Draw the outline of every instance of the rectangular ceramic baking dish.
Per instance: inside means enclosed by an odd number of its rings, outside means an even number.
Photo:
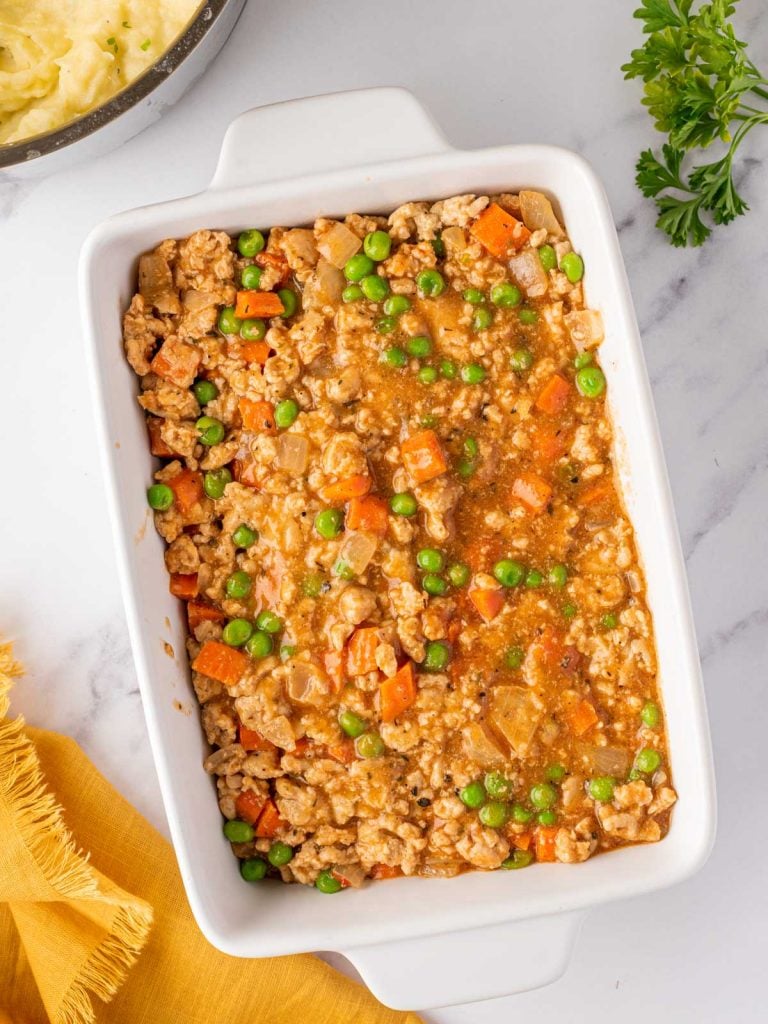
[[[229,126],[214,179],[206,192],[115,216],[94,231],[84,247],[81,265],[81,298],[123,594],[151,742],[176,853],[192,910],[208,941],[231,956],[261,957],[315,950],[336,950],[351,959],[375,995],[391,1007],[416,1009],[492,997],[545,984],[564,970],[582,913],[591,906],[656,890],[687,878],[704,863],[713,841],[715,824],[714,778],[705,706],[683,562],[638,330],[611,213],[602,187],[590,167],[575,153],[547,146],[512,145],[473,151],[452,149],[420,104],[403,89],[377,89],[305,99],[249,111]],[[621,477],[645,571],[655,624],[660,675],[678,801],[668,836],[659,844],[626,848],[576,866],[542,865],[520,872],[472,872],[450,880],[403,878],[343,893],[331,903],[314,889],[301,886],[245,886],[233,865],[213,787],[201,766],[206,749],[187,668],[181,607],[169,594],[161,540],[152,527],[144,493],[153,469],[135,378],[121,351],[121,316],[135,288],[137,256],[165,238],[183,236],[203,226],[236,232],[245,226],[299,225],[352,211],[388,212],[407,200],[522,189],[539,188],[557,199],[575,249],[585,256],[588,305],[602,310],[607,335],[600,356],[607,375]]]

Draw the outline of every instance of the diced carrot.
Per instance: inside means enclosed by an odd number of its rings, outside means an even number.
[[[324,501],[332,503],[347,501],[367,494],[370,490],[372,484],[371,477],[364,475],[354,475],[323,487],[320,492],[320,496]]]
[[[530,848],[533,838],[530,833],[525,833],[521,834],[509,833],[509,840],[516,849],[526,851]]]
[[[183,515],[188,513],[198,503],[202,500],[204,493],[201,473],[184,468],[177,476],[167,481],[169,487],[173,490],[176,506]]]
[[[172,595],[183,600],[189,601],[196,597],[198,593],[198,574],[181,574],[175,573],[170,575],[169,586],[169,590]]]
[[[334,692],[338,693],[342,688],[344,684],[345,672],[344,673],[345,656],[343,651],[326,651],[323,656],[324,666],[327,674],[333,685]]]
[[[555,840],[559,830],[557,826],[539,826],[535,829],[534,840],[534,844],[537,862],[553,862],[556,860],[555,851]]]
[[[337,745],[327,747],[327,753],[330,757],[343,764],[350,764],[358,758],[352,740],[346,740]]]
[[[273,800],[268,799],[256,826],[255,833],[258,838],[272,838],[284,824],[282,819]]]
[[[228,686],[235,685],[240,679],[248,666],[249,660],[246,654],[224,643],[210,640],[205,642],[201,650],[192,664],[193,669]]]
[[[251,752],[255,751],[272,752],[277,749],[274,743],[268,740],[259,732],[246,727],[241,724],[238,727],[238,737],[240,745],[247,751]]]
[[[576,499],[576,504],[582,507],[590,507],[610,498],[613,492],[613,488],[610,481],[603,481],[581,492]]]
[[[237,291],[237,297],[235,311],[235,316],[242,319],[255,318],[269,318],[283,313],[285,308],[278,294],[271,292],[252,290]]]
[[[509,251],[518,249],[524,245],[531,233],[527,227],[497,204],[492,202],[483,212],[470,228],[471,234],[493,255],[499,258],[504,257]]]
[[[571,730],[576,736],[581,736],[593,727],[599,721],[599,717],[592,703],[588,699],[583,699],[573,708],[569,712],[566,717]]]
[[[211,621],[218,622],[223,621],[226,617],[222,611],[212,606],[202,602],[191,601],[187,605],[187,616],[190,631],[194,632],[197,626],[206,621]]]
[[[244,820],[255,826],[264,809],[265,803],[264,799],[252,790],[247,790],[240,793],[235,800],[235,807],[239,819]]]
[[[486,622],[492,621],[500,611],[504,604],[504,597],[502,589],[494,589],[473,588],[468,591],[468,596],[477,611]]]
[[[534,513],[540,513],[545,509],[552,495],[552,487],[534,473],[530,472],[522,472],[514,482],[512,488],[512,495],[530,511]]]
[[[421,483],[429,481],[445,473],[447,469],[447,463],[439,440],[434,431],[427,429],[411,436],[401,443],[401,453],[406,470],[416,483]]]
[[[147,424],[150,441],[150,450],[152,455],[162,458],[167,458],[173,456],[174,452],[161,437],[161,429],[164,422],[162,418],[149,416],[147,420]]]
[[[274,414],[274,406],[268,401],[256,401],[243,397],[238,401],[238,406],[242,419],[244,430],[274,435],[278,434]]]
[[[249,363],[253,363],[264,365],[268,358],[271,350],[269,344],[262,340],[258,340],[248,342],[244,341],[228,342],[227,349],[228,355],[234,358],[241,358]]]
[[[567,403],[571,390],[571,386],[567,380],[559,374],[555,373],[549,379],[538,394],[534,406],[541,411],[550,415],[556,415],[563,411]]]
[[[349,643],[347,657],[347,673],[352,676],[357,676],[376,671],[378,667],[375,658],[376,649],[379,643],[379,632],[377,627],[357,628]]]
[[[346,515],[346,528],[350,530],[359,530],[381,536],[386,535],[388,524],[388,507],[384,498],[368,494],[350,499]]]
[[[416,687],[413,666],[412,662],[408,661],[391,678],[387,678],[379,687],[380,698],[381,718],[383,722],[392,722],[416,701]]]
[[[544,465],[550,465],[562,456],[567,448],[562,431],[558,431],[548,426],[542,421],[537,421],[531,436],[533,454],[537,461]]]
[[[376,864],[371,868],[370,875],[371,878],[379,880],[383,880],[398,877],[402,874],[400,868],[391,866],[384,864]]]
[[[297,739],[295,742],[293,753],[297,756],[303,755],[309,752],[311,747],[312,748],[316,746],[308,737],[304,736]]]
[[[189,387],[194,379],[198,367],[202,358],[201,350],[197,346],[181,341],[175,337],[170,337],[162,345],[153,358],[150,365],[152,372],[180,387]]]
[[[232,472],[234,480],[246,486],[256,490],[261,489],[264,481],[264,469],[259,467],[256,462],[252,460],[234,459],[232,463]]]

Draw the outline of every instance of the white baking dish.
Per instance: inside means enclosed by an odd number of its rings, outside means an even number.
[[[229,127],[214,180],[206,192],[116,216],[97,229],[86,242],[81,263],[81,295],[123,592],[149,732],[176,853],[194,915],[211,944],[234,956],[258,957],[312,950],[340,950],[354,963],[374,993],[389,1006],[415,1009],[487,998],[545,984],[564,970],[582,913],[594,905],[655,890],[687,878],[703,864],[713,841],[715,822],[714,780],[705,706],[682,557],[635,316],[608,202],[591,168],[576,154],[553,147],[517,145],[463,152],[450,147],[421,106],[405,90],[379,89],[302,100],[246,112]],[[574,246],[585,257],[588,303],[602,310],[607,336],[600,355],[607,375],[625,493],[635,526],[653,612],[675,784],[680,796],[667,838],[660,844],[623,849],[576,866],[542,865],[520,872],[469,873],[450,880],[399,879],[344,893],[330,902],[315,890],[299,886],[246,886],[235,871],[211,782],[200,767],[206,750],[185,661],[181,608],[168,592],[162,542],[150,523],[144,492],[153,471],[142,414],[135,400],[137,385],[121,348],[121,315],[134,291],[137,256],[164,238],[182,236],[204,226],[234,231],[250,225],[293,225],[352,211],[388,211],[409,199],[520,189],[541,188],[557,198]],[[192,714],[179,714],[179,699]]]

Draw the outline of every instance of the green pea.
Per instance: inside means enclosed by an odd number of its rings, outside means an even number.
[[[265,239],[263,234],[257,229],[249,229],[240,233],[237,243],[238,250],[243,257],[248,258],[252,258],[263,250],[265,246]]]
[[[439,576],[435,574],[429,573],[423,577],[422,586],[425,591],[432,596],[441,596],[445,594],[447,590],[447,583]]]
[[[457,366],[454,361],[447,359],[442,359],[439,366],[440,373],[445,379],[454,380],[457,374]]]
[[[601,618],[600,623],[603,629],[611,630],[617,627],[619,621],[615,613],[606,613]]]
[[[589,795],[595,800],[599,802],[608,802],[612,801],[614,793],[615,781],[612,777],[597,777],[590,780],[588,786]]]
[[[228,577],[225,584],[225,589],[228,596],[235,599],[241,599],[245,597],[250,593],[252,586],[252,582],[250,577],[244,570],[237,570]]]
[[[244,860],[240,861],[240,872],[243,879],[250,882],[262,880],[265,876],[267,872],[267,864],[262,858],[249,858]]]
[[[339,534],[343,527],[343,516],[341,510],[334,508],[328,508],[318,513],[315,518],[314,522],[314,526],[319,535],[325,539],[331,539]]]
[[[518,646],[512,646],[505,652],[504,661],[505,665],[511,669],[518,669],[522,666],[525,656],[523,648]]]
[[[527,824],[532,820],[534,816],[532,812],[519,803],[516,803],[512,809],[512,819],[519,824]]]
[[[371,274],[374,269],[374,263],[372,259],[363,253],[357,253],[348,260],[344,267],[344,274],[348,281],[355,282],[360,282],[365,277]]]
[[[387,279],[374,273],[363,278],[360,283],[363,293],[368,300],[375,302],[382,302],[388,295],[390,290]]]
[[[432,342],[427,336],[415,336],[408,339],[406,343],[406,349],[409,355],[415,358],[425,358],[432,352]]]
[[[323,574],[318,571],[307,573],[302,582],[302,592],[309,597],[317,597],[322,593],[323,585],[325,581]]]
[[[443,555],[439,550],[431,548],[425,548],[418,551],[416,557],[416,561],[419,568],[429,572],[440,572],[444,568],[445,560]]]
[[[227,335],[232,334],[236,334],[240,331],[242,324],[242,320],[235,315],[235,308],[232,306],[226,306],[220,311],[218,319],[218,328],[221,333]]]
[[[293,859],[294,851],[292,847],[285,843],[280,841],[276,841],[271,845],[267,855],[269,861],[274,867],[278,867],[286,865]]]
[[[519,585],[523,580],[525,576],[525,570],[522,564],[516,561],[509,559],[503,559],[494,564],[492,572],[495,578],[505,587],[510,588]]]
[[[147,500],[150,507],[157,511],[164,511],[170,508],[174,502],[174,493],[172,489],[165,484],[154,484],[147,489]]]
[[[554,566],[549,570],[547,578],[550,585],[559,588],[565,587],[568,576],[567,566],[560,564]]]
[[[275,422],[278,428],[285,429],[291,426],[295,421],[299,413],[299,408],[296,402],[291,399],[286,399],[279,402],[275,408]]]
[[[388,233],[382,230],[376,230],[366,235],[363,244],[364,253],[373,261],[380,262],[387,259],[390,254],[391,248],[391,239]]]
[[[462,802],[470,809],[478,809],[482,807],[486,800],[486,793],[483,784],[479,781],[473,781],[460,790],[459,795]]]
[[[593,399],[602,395],[605,390],[606,384],[606,380],[603,372],[598,366],[590,365],[577,371],[575,377],[577,388],[582,396]]]
[[[546,771],[546,776],[549,781],[556,782],[562,781],[566,774],[566,769],[564,765],[559,763],[549,765]]]
[[[472,319],[472,329],[477,332],[485,330],[489,328],[493,321],[493,315],[490,310],[483,307],[477,309]]]
[[[383,316],[376,321],[375,326],[375,330],[380,334],[389,334],[395,331],[397,327],[397,322],[395,317],[389,316]]]
[[[297,647],[294,645],[284,645],[279,648],[279,655],[281,662],[285,662],[297,654]]]
[[[416,281],[417,287],[419,291],[423,296],[432,297],[438,297],[445,289],[445,282],[443,276],[438,270],[431,269],[421,271],[417,276]]]
[[[342,888],[341,882],[333,876],[330,870],[327,869],[320,872],[315,880],[314,886],[321,892],[327,894],[333,894],[339,892]]]
[[[661,763],[661,757],[657,750],[650,748],[645,748],[639,752],[635,760],[635,768],[639,771],[645,774],[652,774],[658,769]]]
[[[467,479],[471,477],[476,472],[477,466],[475,461],[470,459],[462,458],[457,464],[457,472],[462,478]]]
[[[257,318],[243,320],[239,335],[246,341],[254,341],[263,340],[266,334],[266,325],[265,320]]]
[[[390,508],[395,515],[406,517],[410,517],[416,514],[418,508],[418,504],[416,498],[408,492],[402,492],[393,495],[390,500]]]
[[[350,565],[342,558],[337,559],[332,568],[332,574],[346,581],[354,580],[355,574]]]
[[[266,657],[273,652],[273,639],[269,634],[259,630],[256,630],[245,643],[245,650],[252,658],[259,659]]]
[[[279,315],[283,318],[288,318],[296,313],[298,306],[298,296],[292,289],[279,289],[277,293],[284,307],[283,312]]]
[[[557,268],[557,257],[554,249],[550,244],[545,244],[540,247],[538,251],[541,264],[544,270],[548,272]]]
[[[252,841],[254,837],[254,830],[251,824],[245,821],[235,819],[224,822],[223,831],[225,836],[230,842],[237,843],[246,843]]]
[[[510,359],[510,365],[513,371],[518,372],[524,372],[532,367],[534,360],[532,353],[528,349],[520,348],[514,351]]]
[[[479,454],[479,446],[477,440],[472,437],[467,437],[463,443],[463,448],[467,457],[474,458]]]
[[[216,470],[208,471],[204,474],[203,481],[203,487],[207,496],[215,500],[223,497],[225,491],[226,485],[232,481],[232,474],[228,468],[223,467]]]
[[[644,705],[641,711],[641,720],[645,726],[652,729],[657,727],[661,719],[661,714],[659,706],[654,701],[647,701]]]
[[[513,308],[519,305],[522,300],[522,295],[519,288],[509,282],[502,282],[493,286],[490,292],[490,298],[492,303],[501,308]]]
[[[399,316],[410,310],[411,306],[411,302],[405,295],[391,295],[384,301],[383,309],[384,313],[389,316]]]
[[[367,759],[376,758],[382,756],[385,751],[385,745],[380,735],[375,732],[370,731],[364,733],[357,738],[355,742],[356,751],[359,756]]]
[[[550,808],[557,800],[557,791],[550,783],[540,783],[532,787],[529,794],[530,801],[536,810],[545,810]]]
[[[207,416],[203,416],[196,421],[195,426],[199,433],[199,439],[202,444],[208,446],[212,446],[221,442],[225,435],[225,427],[221,421],[212,417]]]
[[[261,277],[263,272],[261,268],[255,265],[249,265],[244,267],[241,273],[241,284],[244,289],[253,290],[258,290],[260,287]]]
[[[592,364],[593,360],[592,354],[586,351],[580,353],[574,358],[573,363],[576,370],[581,369]]]
[[[249,639],[253,633],[253,626],[248,620],[241,618],[236,618],[229,621],[225,626],[222,632],[222,638],[225,643],[234,647],[239,647],[244,645]]]
[[[202,379],[195,382],[193,389],[194,394],[199,404],[202,406],[215,399],[219,395],[219,390],[215,383],[208,380]]]
[[[491,798],[501,800],[507,800],[512,796],[514,788],[513,783],[499,771],[487,772],[484,779],[484,783],[486,791]]]
[[[386,349],[382,354],[381,361],[393,368],[402,368],[406,366],[408,361],[408,357],[405,351],[399,347],[394,346]]]
[[[350,303],[364,299],[364,294],[362,288],[356,284],[350,284],[342,290],[342,301],[345,303]]]
[[[437,369],[431,366],[424,366],[419,369],[417,376],[420,382],[425,384],[430,385],[436,382],[438,378],[438,373]]]
[[[529,850],[515,850],[511,855],[502,862],[501,868],[507,870],[515,870],[524,868],[530,865],[533,861],[533,853]]]
[[[424,660],[422,666],[425,671],[434,672],[441,672],[446,668],[450,660],[450,649],[447,643],[440,641],[431,641],[426,646],[426,651]]]
[[[557,822],[557,815],[555,811],[551,810],[543,810],[537,816],[537,822],[542,825],[547,826],[554,826]]]
[[[529,569],[525,578],[525,586],[530,589],[537,589],[543,584],[543,577],[542,573],[535,569]]]
[[[258,532],[245,524],[240,524],[232,535],[232,540],[237,548],[248,548],[254,544],[258,539]]]
[[[464,383],[472,385],[480,384],[486,379],[486,370],[479,364],[474,363],[463,366],[460,371],[460,375],[461,379]]]
[[[359,738],[366,730],[369,724],[360,716],[350,710],[345,710],[340,713],[338,721],[343,732],[348,736],[354,739]]]
[[[503,827],[509,819],[509,809],[507,805],[500,801],[493,800],[481,807],[478,814],[479,819],[483,825],[490,828],[497,829]]]
[[[578,609],[576,605],[570,602],[567,602],[562,606],[561,611],[563,617],[569,620],[575,617],[578,611]]]
[[[434,428],[439,422],[439,418],[431,413],[422,416],[420,421],[420,425],[425,428]]]
[[[444,258],[446,254],[446,248],[440,233],[435,239],[431,240],[431,245],[435,254],[439,258]]]
[[[538,315],[536,311],[531,309],[521,309],[518,314],[519,321],[526,325],[532,325],[536,323],[538,319]]]
[[[560,261],[560,268],[565,274],[570,283],[577,283],[582,279],[584,272],[584,264],[581,256],[574,252],[569,252],[562,257]]]
[[[448,567],[447,572],[448,578],[451,584],[455,587],[464,587],[469,581],[471,573],[469,566],[464,563],[454,563]]]
[[[463,300],[473,305],[481,305],[485,300],[484,294],[478,288],[467,288],[462,294]]]
[[[267,633],[272,634],[278,633],[283,628],[283,620],[273,612],[269,610],[264,610],[256,617],[256,625],[258,629]]]

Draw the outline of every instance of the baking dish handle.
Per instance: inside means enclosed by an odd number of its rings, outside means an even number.
[[[387,87],[351,91],[287,101],[246,111],[231,123],[225,135],[217,169],[210,185],[211,189],[230,189],[375,163],[389,162],[446,151],[451,148],[430,115],[409,91],[401,88]]]
[[[540,987],[555,981],[566,969],[584,913],[571,912],[482,928],[356,948],[342,953],[354,965],[373,994],[384,1004],[394,1009],[415,1011],[468,1003],[517,993]]]

